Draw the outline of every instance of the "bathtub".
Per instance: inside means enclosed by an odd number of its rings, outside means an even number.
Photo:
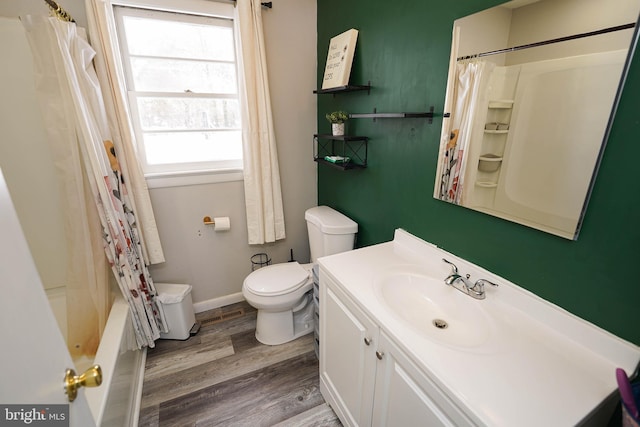
[[[102,427],[108,427],[137,426],[143,384],[146,355],[146,350],[129,350],[129,342],[136,342],[129,318],[130,314],[128,305],[121,297],[116,299],[111,310],[95,359],[94,363],[101,366],[103,373],[103,382],[101,387],[86,389],[86,396],[97,426]]]
[[[112,427],[137,426],[142,390],[146,357],[146,350],[129,350],[129,342],[135,343],[135,338],[129,320],[130,314],[128,304],[119,296],[113,304],[94,360],[82,359],[74,359],[75,369],[78,374],[94,364],[100,365],[103,373],[103,381],[100,387],[83,389],[96,424],[100,427]],[[64,335],[66,335],[66,306],[64,298],[64,288],[59,288],[54,292],[46,291],[52,308]]]
[[[503,159],[492,206],[486,206],[495,214],[569,238],[574,238],[604,137],[611,110],[627,54],[626,49],[523,64],[503,68],[521,67],[515,91],[511,123],[504,150]]]

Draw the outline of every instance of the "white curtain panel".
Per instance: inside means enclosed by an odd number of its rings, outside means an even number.
[[[96,52],[94,59],[95,67],[102,91],[108,123],[119,158],[124,178],[128,182],[132,197],[131,202],[138,219],[138,226],[141,232],[140,236],[144,257],[147,264],[163,263],[165,259],[151,203],[147,184],[136,155],[133,127],[131,123],[125,96],[124,77],[117,70],[121,70],[118,46],[115,36],[115,22],[113,16],[113,7],[110,0],[85,0],[87,14],[89,34],[92,46]]]
[[[235,22],[238,38],[240,94],[243,108],[242,123],[245,201],[247,217],[248,244],[264,244],[285,238],[285,227],[276,142],[271,108],[263,33],[260,0],[237,0]]]
[[[34,56],[49,55],[53,58],[54,67],[36,70],[43,76],[41,83],[45,85],[38,90],[45,97],[55,93],[62,97],[66,119],[63,124],[71,125],[75,131],[72,140],[66,143],[78,143],[82,165],[91,189],[91,194],[96,205],[103,233],[103,248],[123,296],[130,306],[138,347],[154,347],[154,341],[159,338],[160,331],[167,331],[161,305],[157,303],[156,291],[143,258],[136,215],[131,203],[131,199],[118,157],[112,143],[99,83],[92,62],[95,52],[83,37],[78,37],[76,25],[53,18],[32,18],[25,25],[28,35],[35,35],[30,40]]]

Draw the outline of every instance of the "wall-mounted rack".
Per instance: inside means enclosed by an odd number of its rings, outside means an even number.
[[[329,134],[314,134],[314,160],[319,163],[325,164],[332,167],[343,170],[352,169],[363,169],[367,167],[368,145],[369,138],[365,136],[356,136],[346,135],[336,136]],[[349,161],[345,163],[335,163],[325,160],[325,156],[333,156],[338,155],[344,157],[348,157]],[[339,141],[338,145],[335,141]]]
[[[371,82],[369,81],[367,85],[349,85],[341,86],[333,88],[313,90],[313,94],[332,94],[335,96],[336,93],[348,92],[363,91],[367,90],[367,94],[370,94]]]
[[[379,113],[375,107],[373,113],[359,113],[349,114],[349,118],[357,119],[358,118],[372,118],[374,121],[379,118],[427,118],[429,123],[432,123],[432,120],[435,115],[433,106],[431,106],[428,112],[416,112],[408,113],[410,112],[390,113]]]

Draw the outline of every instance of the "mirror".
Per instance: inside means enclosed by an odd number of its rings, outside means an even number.
[[[626,71],[630,47],[637,34],[634,27],[640,10],[640,0],[516,0],[455,21],[445,110],[450,116],[444,118],[434,193],[435,198],[479,211],[573,240],[577,237],[623,76]]]

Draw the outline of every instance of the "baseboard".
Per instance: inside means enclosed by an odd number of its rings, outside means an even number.
[[[199,302],[193,304],[194,306],[194,311],[198,313],[232,304],[240,302],[245,300],[245,299],[241,291],[237,293],[228,295]]]

